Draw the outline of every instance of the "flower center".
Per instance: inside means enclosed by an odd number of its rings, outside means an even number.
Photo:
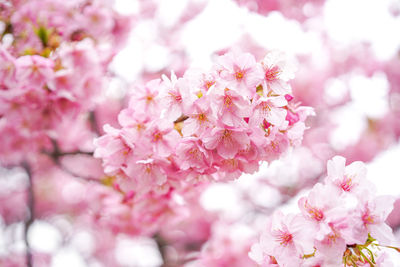
[[[267,113],[271,112],[271,108],[268,102],[263,102],[262,105],[262,109],[265,114],[269,114]]]
[[[235,76],[236,80],[240,80],[239,81],[243,79],[244,75],[243,71],[239,71],[235,73]]]
[[[174,99],[175,99],[176,102],[182,102],[182,96],[180,94],[176,94],[171,92],[169,92],[170,96]]]
[[[277,239],[277,240],[281,245],[285,246],[292,242],[293,238],[292,234],[291,234],[287,232],[280,231],[280,233]]]
[[[160,140],[161,138],[162,140],[162,134],[163,133],[157,132],[153,134],[153,141],[156,142]]]
[[[348,192],[352,189],[354,185],[351,177],[347,177],[345,176],[343,180],[340,184],[340,186],[344,191]]]
[[[274,67],[267,69],[265,75],[265,79],[270,82],[278,79],[278,75],[279,76],[281,72],[279,68],[280,67],[275,66]]]
[[[200,151],[198,149],[194,148],[192,150],[191,148],[188,152],[189,159],[190,158],[196,160],[200,160],[202,158],[201,155]]]
[[[150,164],[146,164],[145,168],[145,172],[146,174],[150,174],[152,172],[152,168]]]
[[[231,96],[227,95],[225,95],[224,100],[224,104],[226,108],[230,108],[228,107],[232,106],[233,102]]]
[[[149,103],[153,101],[153,96],[151,95],[147,95],[146,98],[146,102]]]
[[[202,123],[207,120],[207,118],[205,114],[203,113],[199,114],[198,114],[197,118],[200,123]]]
[[[364,224],[364,225],[373,224],[375,222],[373,214],[372,216],[368,210],[367,212],[365,212],[362,216],[362,220]]]
[[[205,86],[207,89],[208,90],[211,86],[215,84],[215,81],[205,81]]]
[[[306,202],[305,205],[305,207],[310,216],[317,221],[321,221],[324,217],[324,215],[322,211],[316,208],[311,206]]]
[[[231,132],[228,130],[224,130],[223,134],[223,138],[229,138],[231,136]]]

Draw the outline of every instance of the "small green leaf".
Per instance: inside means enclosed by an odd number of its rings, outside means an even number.
[[[39,28],[35,30],[35,31],[37,35],[41,41],[43,46],[46,47],[48,43],[50,32],[50,31],[45,28],[46,27],[40,26]]]

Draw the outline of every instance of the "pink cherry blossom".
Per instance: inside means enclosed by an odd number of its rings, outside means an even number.
[[[154,153],[159,156],[164,157],[168,156],[174,152],[175,147],[178,143],[180,136],[174,129],[173,124],[165,121],[165,120],[160,119],[151,122],[146,130],[146,136],[154,146]]]
[[[218,154],[222,157],[227,159],[232,158],[241,150],[246,150],[249,145],[250,145],[250,141],[247,135],[243,130],[244,129],[236,128],[223,127],[217,126],[208,133],[205,134],[202,138],[205,148],[210,149],[216,149]]]
[[[254,103],[254,115],[249,119],[255,121],[252,123],[256,123],[260,124],[264,119],[269,123],[276,126],[282,130],[286,129],[287,125],[286,118],[287,111],[285,109],[281,109],[281,107],[287,106],[287,102],[285,98],[281,96],[276,97],[261,97],[257,99]]]
[[[345,164],[346,159],[339,156],[337,156],[328,161],[327,167],[328,177],[327,176],[328,181],[334,184],[337,188],[343,192],[353,193],[362,195],[371,191],[373,187],[367,182],[360,182],[365,179],[366,175],[366,168],[362,162],[354,162],[346,167]]]
[[[237,127],[245,124],[244,118],[248,118],[250,116],[251,112],[250,106],[248,100],[244,99],[237,91],[230,90],[229,88],[214,88],[211,96],[214,98],[215,103],[210,107],[214,109],[215,113],[222,123],[228,126]]]
[[[250,54],[244,54],[236,55],[233,53],[228,53],[221,57],[220,57],[218,62],[220,66],[217,67],[219,74],[227,83],[228,87],[234,86],[238,88],[238,92],[246,97],[251,98],[255,95],[257,85],[259,85],[262,79],[262,72],[260,68],[256,63],[255,58]]]
[[[212,111],[210,106],[208,104],[207,99],[202,97],[194,102],[192,106],[187,114],[188,118],[183,122],[182,133],[184,136],[188,136],[195,135],[201,136],[204,132],[213,128],[216,123],[216,118]]]
[[[279,212],[276,212],[268,223],[265,231],[261,237],[259,245],[262,251],[256,246],[252,248],[252,252],[249,256],[261,264],[263,261],[265,256],[273,256],[280,266],[299,266],[302,258],[305,254],[309,254],[313,253],[314,249],[313,239],[311,235],[312,228],[302,216],[298,215],[290,214],[286,216]],[[261,255],[257,254],[261,252]]]
[[[368,235],[366,233],[370,233],[374,238],[378,240],[380,244],[387,245],[391,245],[395,243],[395,238],[394,238],[392,230],[385,222],[392,209],[394,202],[394,198],[389,196],[378,196],[376,198],[360,204],[359,214],[361,221],[361,225],[360,234]]]
[[[159,80],[153,80],[147,83],[146,84],[146,85],[142,87],[138,87],[135,91],[130,101],[130,106],[134,106],[137,109],[142,110],[146,113],[151,115],[155,114],[159,114],[160,110],[159,109],[159,101],[157,97],[159,93],[159,91],[161,80],[157,79]]]
[[[15,75],[16,69],[14,56],[13,58],[6,49],[1,46],[0,47],[0,57],[1,61],[0,66],[0,81],[1,81],[0,85],[0,89],[9,89],[9,88],[15,81]]]
[[[362,162],[355,162],[345,167],[345,158],[336,155],[332,160],[328,161],[328,176],[323,183],[317,183],[306,196],[299,199],[298,203],[301,213],[284,216],[281,212],[275,212],[262,232],[259,243],[254,244],[249,256],[258,263],[268,266],[274,258],[280,266],[330,266],[347,265],[368,266],[364,264],[375,262],[375,258],[385,253],[371,251],[378,247],[399,248],[391,247],[396,243],[391,229],[385,222],[393,206],[394,198],[387,196],[375,196],[373,188],[360,195],[359,190],[371,185],[366,179],[365,167]],[[357,178],[356,183],[344,188],[332,177],[340,177],[339,182],[344,173],[350,173]],[[300,245],[308,245],[308,250]],[[296,238],[300,238],[297,241],[302,243],[296,244]]]
[[[286,58],[285,55],[278,51],[274,51],[268,54],[267,54],[261,63],[263,67],[264,73],[264,79],[263,86],[267,91],[264,92],[264,94],[268,94],[269,92],[286,95],[291,93],[290,85],[286,83],[289,80],[294,78],[294,74],[295,68],[293,64],[289,63]]]
[[[171,74],[171,81],[165,76],[162,77],[163,81],[161,85],[167,88],[161,91],[162,93],[160,96],[160,103],[167,111],[164,116],[169,119],[174,120],[178,119],[182,114],[187,114],[188,110],[192,103],[197,97],[191,93],[190,88],[188,88],[185,80],[183,79],[178,80],[174,73]]]
[[[193,137],[189,137],[182,140],[177,147],[176,150],[180,167],[183,170],[194,169],[198,172],[201,173],[209,171],[213,158],[212,153],[208,150],[206,150],[199,140]]]
[[[135,192],[142,194],[146,193],[151,190],[154,184],[159,186],[163,185],[166,181],[167,177],[165,173],[162,168],[162,162],[151,158],[148,158],[144,160],[139,160],[134,163],[130,163],[127,167],[126,172],[129,176],[134,177],[138,177],[135,180],[135,185],[132,187],[136,189]]]
[[[105,170],[106,173],[114,173],[119,170],[121,166],[126,166],[126,159],[124,155],[130,154],[133,149],[135,149],[135,145],[130,143],[129,141],[125,139],[120,130],[115,129],[108,125],[104,125],[104,131],[109,135],[105,135],[95,141],[95,145],[103,148],[97,149],[94,154],[95,157],[100,157],[107,161],[107,167]]]
[[[19,58],[15,61],[16,67],[16,77],[20,82],[26,86],[40,87],[44,86],[47,80],[51,80],[54,75],[53,68],[54,64],[51,60],[44,58],[40,56],[24,56]]]

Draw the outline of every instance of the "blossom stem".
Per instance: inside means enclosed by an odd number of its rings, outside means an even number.
[[[373,267],[376,265],[372,262],[371,261],[364,253],[363,253],[361,249],[360,250],[360,255],[369,263],[371,267]]]
[[[392,246],[390,246],[378,245],[380,246],[393,249],[397,251],[398,252],[400,252],[400,248]]]

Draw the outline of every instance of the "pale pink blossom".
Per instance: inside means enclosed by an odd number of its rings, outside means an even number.
[[[266,91],[264,91],[264,94],[268,94],[270,92],[282,95],[291,94],[291,88],[287,81],[294,78],[294,74],[296,67],[286,59],[286,57],[283,53],[276,51],[267,54],[262,61],[261,64],[263,67],[264,72],[264,76],[263,87],[265,87]]]
[[[139,160],[135,162],[130,162],[127,167],[125,171],[127,175],[131,177],[135,177],[134,184],[131,188],[135,189],[135,192],[137,192],[141,195],[148,192],[152,189],[154,184],[158,186],[162,186],[167,180],[166,174],[163,170],[162,165],[165,164],[163,161],[152,159],[154,158],[148,158],[143,160]],[[127,183],[131,183],[130,181]]]
[[[145,86],[141,86],[136,89],[130,101],[130,106],[143,111],[147,114],[151,115],[155,114],[159,114],[161,110],[160,109],[158,96],[161,82],[158,78],[157,80],[153,80],[148,82]]]
[[[16,73],[15,59],[7,50],[0,45],[0,90],[9,89],[11,88],[9,88],[14,82],[15,84],[15,71]]]
[[[179,133],[173,129],[173,124],[169,122],[162,119],[159,119],[151,122],[146,130],[145,134],[148,139],[153,146],[153,152],[157,155],[162,157],[166,157],[170,155],[174,152],[175,148],[179,141],[180,137]]]
[[[212,72],[210,73],[204,72],[203,70],[197,69],[190,69],[185,72],[184,77],[187,81],[190,87],[194,88],[194,93],[198,95],[199,96],[205,95],[207,93],[209,89],[216,85],[217,81],[217,73]]]
[[[240,128],[235,128],[223,127],[217,126],[209,132],[205,134],[202,138],[205,148],[210,149],[216,149],[217,153],[223,158],[228,159],[234,157],[240,150],[244,150],[250,145],[250,141],[247,134]]]
[[[243,98],[237,91],[226,88],[214,88],[211,96],[215,102],[211,106],[219,120],[227,126],[236,127],[245,126],[245,120],[243,119],[250,117],[251,113],[251,108],[248,100]]]
[[[162,77],[164,81],[160,85],[166,88],[161,90],[160,97],[160,103],[166,110],[165,114],[165,118],[169,119],[174,120],[178,119],[181,115],[188,113],[189,108],[197,97],[191,92],[189,87],[187,86],[187,82],[183,79],[178,79],[174,73],[171,73],[171,79],[168,79],[164,74]]]
[[[285,216],[280,212],[275,212],[271,219],[266,226],[266,230],[260,238],[259,248],[257,245],[250,255],[252,258],[258,260],[259,264],[263,262],[264,257],[269,256],[273,256],[276,260],[279,266],[290,267],[300,266],[301,260],[304,255],[313,253],[314,249],[314,240],[312,235],[313,227],[302,216],[291,214]],[[263,255],[258,255],[260,251]]]
[[[239,93],[248,98],[252,98],[256,93],[256,88],[261,82],[263,77],[261,68],[256,64],[256,60],[251,54],[247,53],[237,55],[233,53],[227,53],[219,58],[218,61],[219,66],[217,66],[218,71],[220,76],[223,80],[227,82],[227,87],[236,87]]]
[[[201,143],[201,141],[196,138],[191,137],[187,137],[182,140],[179,144],[176,149],[179,165],[182,170],[195,169],[197,172],[202,173],[211,169],[211,164],[213,161],[213,156],[211,152],[205,149]]]
[[[126,166],[126,155],[131,154],[134,149],[135,149],[135,145],[131,143],[127,140],[121,135],[121,131],[114,128],[108,125],[104,125],[104,131],[108,134],[99,138],[94,141],[94,145],[97,147],[93,156],[101,158],[105,161],[105,167],[104,171],[107,173],[113,174],[119,171],[122,166]]]
[[[254,101],[254,113],[252,117],[251,115],[250,121],[255,121],[252,123],[258,123],[258,124],[262,123],[264,119],[269,123],[283,130],[287,127],[287,123],[285,119],[287,114],[287,110],[280,108],[287,105],[286,99],[282,96],[275,97],[261,97]]]
[[[387,245],[392,245],[396,243],[396,240],[394,236],[391,228],[385,222],[393,207],[394,202],[394,198],[390,196],[379,196],[374,199],[369,200],[365,202],[361,202],[358,209],[360,226],[358,235],[364,236],[364,240],[368,237],[368,233],[376,239],[377,239],[380,244]]]
[[[206,130],[210,130],[216,123],[216,118],[212,111],[206,98],[202,97],[194,102],[193,105],[187,114],[188,118],[184,121],[182,129],[182,134],[185,136],[189,136],[194,135],[201,136]]]
[[[347,166],[345,166],[346,159],[340,156],[336,156],[327,162],[327,181],[335,185],[337,189],[344,193],[351,193],[359,195],[365,194],[373,191],[373,187],[371,185],[368,181],[364,181],[366,176],[366,169],[365,165],[361,162],[354,162]]]
[[[46,81],[51,80],[54,76],[54,72],[53,68],[55,63],[49,59],[39,56],[33,55],[35,56],[24,56],[17,58],[15,62],[16,66],[16,79],[18,79],[20,83],[26,86],[41,87],[45,85]]]

